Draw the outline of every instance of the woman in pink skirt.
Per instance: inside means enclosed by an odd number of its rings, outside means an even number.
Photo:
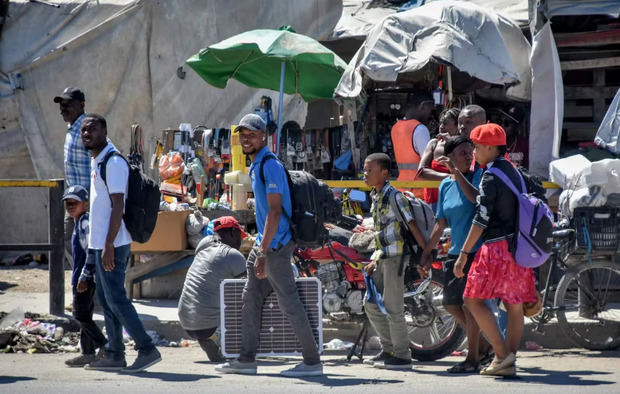
[[[472,226],[454,268],[455,277],[464,277],[463,271],[469,252],[481,237],[484,242],[476,254],[468,274],[464,296],[464,302],[489,340],[495,352],[495,357],[492,363],[480,372],[484,375],[505,376],[515,375],[515,355],[521,339],[524,321],[522,303],[537,301],[533,270],[517,265],[509,249],[517,223],[517,199],[508,187],[489,171],[485,171],[480,184],[478,202]],[[496,167],[503,171],[515,184],[520,184],[519,174],[512,164],[504,158],[506,151],[506,136],[504,130],[497,124],[487,123],[473,129],[469,137],[475,143],[475,158],[482,168]],[[485,305],[485,300],[500,298],[508,310],[508,323],[506,339],[502,337],[492,311]]]

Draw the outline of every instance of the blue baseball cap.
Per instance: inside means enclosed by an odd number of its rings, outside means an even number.
[[[259,115],[251,113],[243,116],[238,125],[238,128],[243,128],[252,131],[259,131],[266,132],[266,123]]]
[[[89,197],[88,191],[83,186],[79,185],[75,185],[65,189],[62,200],[73,199],[79,201],[88,201]]]

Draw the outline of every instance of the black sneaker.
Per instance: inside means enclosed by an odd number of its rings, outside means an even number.
[[[374,356],[363,361],[363,364],[369,365],[373,365],[376,363],[381,363],[385,361],[390,355],[390,353],[382,351]]]
[[[95,354],[82,354],[78,356],[65,361],[65,364],[69,367],[77,367],[82,368],[92,362],[96,360],[96,358]]]
[[[384,362],[384,368],[390,370],[402,370],[411,369],[412,365],[412,363],[411,359],[403,359],[392,356],[389,356]]]
[[[199,341],[199,344],[202,349],[207,355],[210,361],[220,363],[225,362],[226,360],[221,353],[220,348],[215,341],[209,339]]]
[[[111,355],[105,354],[100,358],[95,360],[84,366],[86,370],[114,371],[119,371],[126,367],[126,362],[124,358],[115,359]]]
[[[132,365],[121,370],[122,373],[134,373],[141,372],[153,365],[161,361],[161,353],[154,347],[150,350],[139,350],[138,356]]]

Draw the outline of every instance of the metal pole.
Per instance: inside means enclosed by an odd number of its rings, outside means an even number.
[[[279,156],[280,148],[280,141],[282,122],[282,110],[284,90],[285,74],[286,61],[282,59],[281,65],[280,88],[279,93],[278,116],[277,138],[276,147],[276,155]]]
[[[64,313],[65,294],[64,283],[64,209],[62,199],[64,188],[64,179],[56,180],[56,186],[49,188],[49,200],[48,204],[49,220],[49,241],[53,246],[50,252],[49,261],[49,286],[50,290],[49,297],[49,306],[50,314],[56,315],[60,315]]]

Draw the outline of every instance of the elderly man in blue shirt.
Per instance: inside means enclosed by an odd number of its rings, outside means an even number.
[[[275,290],[280,308],[289,321],[302,347],[303,362],[291,369],[280,372],[284,376],[293,377],[316,376],[324,375],[316,342],[304,307],[299,297],[292,267],[290,262],[295,246],[288,220],[292,215],[292,207],[287,175],[283,166],[268,149],[266,127],[264,120],[256,114],[248,114],[243,117],[238,125],[243,152],[251,158],[250,174],[256,207],[256,221],[258,232],[256,243],[247,260],[247,272],[248,280],[243,292],[242,323],[242,346],[239,358],[216,367],[217,371],[224,373],[257,374],[256,354],[259,340],[261,311],[265,298]],[[264,181],[259,173],[262,166]],[[269,156],[273,156],[271,160],[264,160]]]
[[[59,104],[60,113],[64,121],[68,123],[64,146],[64,158],[65,188],[78,185],[90,191],[90,156],[83,144],[80,133],[82,121],[84,119],[85,95],[80,89],[73,87],[68,87],[58,96],[54,97],[53,102]],[[73,265],[73,261],[71,253],[71,238],[74,226],[74,221],[72,217],[65,214],[65,256],[71,265]]]

